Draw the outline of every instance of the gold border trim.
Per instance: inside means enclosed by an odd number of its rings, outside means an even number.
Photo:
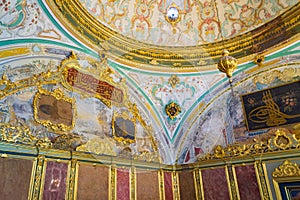
[[[34,113],[34,117],[35,121],[44,126],[51,129],[52,130],[56,133],[58,133],[62,134],[65,132],[73,129],[75,125],[76,112],[75,99],[66,97],[62,90],[58,88],[59,89],[56,89],[52,92],[39,88],[38,92],[35,94],[33,103]],[[62,100],[67,102],[71,104],[72,108],[72,119],[71,126],[66,125],[61,123],[57,124],[52,123],[50,120],[42,120],[38,118],[38,110],[39,110],[38,106],[41,95],[51,96],[55,98],[57,100]]]
[[[112,133],[114,140],[117,140],[115,141],[120,142],[126,144],[130,144],[135,142],[136,140],[136,120],[134,118],[130,118],[128,114],[125,112],[121,113],[123,114],[119,114],[116,112],[114,112],[112,119],[112,126],[111,124],[112,129]],[[127,120],[131,121],[134,125],[134,139],[125,138],[121,137],[118,137],[115,132],[116,130],[115,131],[115,126],[116,118],[122,118],[123,120]]]

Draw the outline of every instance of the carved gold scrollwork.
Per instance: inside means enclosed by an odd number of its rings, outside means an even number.
[[[73,150],[78,146],[82,144],[81,138],[77,136],[74,136],[70,134],[63,134],[61,135],[60,135],[53,140],[53,144],[52,147],[56,149],[66,150],[69,151]]]
[[[267,141],[260,142],[256,142],[251,144],[234,144],[223,147],[219,145],[214,148],[213,153],[209,153],[203,157],[199,158],[199,160],[204,160],[221,159],[235,157],[240,157],[253,155],[260,154],[268,152],[284,150],[299,148],[299,142],[295,137],[295,135],[288,133],[284,132],[284,131],[280,129],[276,131],[274,136],[273,136]]]
[[[4,141],[7,142],[25,144],[39,147],[46,148],[50,148],[52,145],[51,141],[47,138],[36,138],[36,137],[32,135],[32,133],[28,127],[16,126],[15,126],[8,124],[0,124],[0,141]]]
[[[283,150],[295,147],[297,147],[299,142],[295,137],[295,135],[289,134],[281,130],[277,130],[276,133],[275,137],[272,137],[269,141],[269,148],[270,150],[277,149],[281,149]]]
[[[103,138],[97,137],[90,140],[85,144],[77,147],[76,150],[76,151],[80,151],[93,153],[96,154],[101,154],[115,156],[117,155],[113,147],[115,146],[114,142],[113,142],[107,138]]]
[[[299,165],[288,160],[285,160],[282,164],[273,171],[272,175],[274,178],[285,177],[289,177],[300,176],[300,172]]]

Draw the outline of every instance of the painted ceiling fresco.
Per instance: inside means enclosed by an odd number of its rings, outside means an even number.
[[[219,41],[223,39],[230,38],[244,33],[262,25],[297,3],[297,0],[278,0],[274,1],[262,0],[200,0],[196,1],[192,0],[162,0],[158,1],[142,0],[125,0],[101,1],[81,0],[80,2],[89,13],[106,26],[128,37],[131,37],[140,41],[157,45],[172,46],[190,46]],[[176,24],[170,23],[166,20],[168,9],[173,7],[178,8],[180,19]]]
[[[262,63],[253,62],[256,55],[240,61],[233,78],[233,88],[231,89],[225,74],[219,72],[215,66],[203,68],[182,68],[178,67],[156,70],[123,64],[108,56],[107,50],[97,51],[85,45],[69,31],[71,27],[64,27],[43,0],[24,0],[6,1],[2,0],[0,5],[0,128],[2,133],[9,131],[26,132],[37,138],[46,138],[59,149],[58,141],[63,141],[67,138],[69,142],[69,149],[79,151],[168,164],[196,162],[201,155],[211,152],[216,145],[225,145],[237,142],[246,143],[254,138],[263,139],[274,132],[272,127],[260,130],[248,131],[244,119],[243,103],[240,96],[253,92],[300,80],[300,44],[296,38],[292,38],[280,49],[276,48],[264,55]],[[164,1],[159,2],[149,1],[81,1],[88,11],[104,24],[124,35],[155,44],[172,45],[189,45],[217,41],[221,39],[217,16],[217,10],[220,17],[223,36],[229,38],[247,31],[263,24],[298,2],[296,1],[217,1],[218,11],[213,2],[173,1],[181,10],[182,20],[173,26],[164,20],[164,14],[172,2]],[[300,134],[298,125],[293,124],[283,127],[290,132]],[[299,23],[299,18],[295,18],[295,24]],[[1,140],[10,141],[2,136]],[[253,16],[252,21],[246,18]]]

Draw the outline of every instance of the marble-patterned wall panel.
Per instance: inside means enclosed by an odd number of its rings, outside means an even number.
[[[158,172],[156,171],[149,171],[137,170],[136,173],[137,180],[136,184],[137,190],[137,195],[136,195],[138,200],[156,200],[160,198],[159,193],[159,189]]]
[[[205,200],[213,200],[217,199],[228,200],[230,199],[229,193],[226,173],[225,168],[217,168],[215,169],[211,169],[201,170],[203,187],[204,195]]]
[[[260,199],[260,193],[258,183],[257,181],[255,169],[253,165],[248,165],[244,166],[237,166],[236,165],[235,170],[237,181],[239,192],[240,198],[244,200]]]
[[[104,166],[95,166],[80,164],[78,170],[78,180],[77,195],[77,199],[80,200],[85,200],[104,199],[108,199],[109,179],[109,168]]]
[[[180,195],[180,199],[183,200],[196,200],[196,194],[194,180],[193,171],[180,171],[179,174],[179,181]]]
[[[43,200],[63,200],[65,199],[66,189],[66,183],[68,168],[68,164],[66,163],[60,162],[51,161],[47,162],[46,170],[44,187],[43,196]]]
[[[1,174],[0,183],[0,199],[3,200],[27,200],[29,191],[31,177],[32,169],[33,162],[31,160],[11,159],[0,159],[0,170]]]
[[[164,172],[164,188],[165,196],[165,200],[172,200],[173,198],[172,180],[172,173],[170,172]]]
[[[128,169],[117,169],[117,190],[116,199],[121,200],[129,200],[130,198],[130,174]]]

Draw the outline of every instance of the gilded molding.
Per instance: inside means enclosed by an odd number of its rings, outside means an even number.
[[[109,181],[109,199],[112,200],[116,200],[116,194],[117,190],[116,186],[117,182],[116,184],[117,174],[117,170],[115,166],[110,166]]]
[[[138,199],[136,197],[136,169],[135,167],[131,167],[130,170],[130,200],[134,200]]]
[[[173,195],[173,199],[176,200],[180,200],[180,196],[179,181],[178,171],[173,171],[171,172],[172,176],[172,181]]]
[[[273,198],[270,198],[270,194],[271,192],[269,190],[266,178],[267,176],[267,174],[265,174],[262,164],[260,161],[255,161],[254,165],[257,179],[258,181],[259,188],[261,196],[261,198],[264,200],[268,200]]]
[[[72,159],[69,164],[68,175],[67,183],[66,196],[66,200],[72,200],[76,199],[75,196],[77,195],[76,186],[77,182],[76,184],[77,171],[78,167],[77,163],[77,159]]]
[[[225,168],[226,172],[226,175],[228,186],[229,191],[231,198],[229,199],[236,200],[240,199],[239,193],[237,180],[236,177],[235,169],[231,164],[230,166],[226,166]]]
[[[41,155],[39,155],[36,159],[35,165],[36,165],[33,176],[34,176],[32,191],[31,196],[33,198],[28,198],[34,200],[38,200],[42,198],[41,196],[43,188],[42,187],[42,179],[45,168],[45,156]]]
[[[194,185],[195,186],[196,198],[198,200],[202,200],[203,198],[202,193],[201,191],[203,187],[201,177],[201,173],[199,169],[197,168],[196,167],[193,171]]]
[[[242,157],[256,155],[268,152],[272,152],[276,151],[293,149],[298,148],[300,147],[300,144],[293,134],[287,133],[285,131],[278,129],[275,133],[275,135],[271,137],[268,141],[257,142],[250,144],[234,144],[223,147],[219,145],[214,148],[213,153],[208,153],[208,154],[204,156],[199,158],[199,162],[200,161],[219,159],[223,159],[237,157]]]
[[[164,173],[163,169],[159,169],[158,171],[159,189],[160,200],[165,200],[165,194],[164,179]]]
[[[137,66],[142,64],[146,66],[153,67],[152,63],[159,63],[160,66],[182,68],[200,66],[206,66],[202,63],[215,64],[222,54],[222,50],[226,49],[230,51],[233,57],[240,58],[266,49],[281,42],[286,41],[299,32],[300,18],[300,2],[289,10],[263,26],[233,38],[218,42],[205,44],[197,46],[185,47],[163,47],[144,43],[124,36],[108,28],[102,24],[89,13],[85,10],[78,0],[74,1],[66,0],[53,1],[47,0],[47,3],[53,12],[66,27],[73,27],[70,31],[92,48],[99,50],[104,49],[108,51],[110,57],[117,61]]]
[[[272,174],[273,178],[290,177],[300,176],[300,170],[299,165],[288,160],[285,160],[279,167],[275,168],[275,169]]]

